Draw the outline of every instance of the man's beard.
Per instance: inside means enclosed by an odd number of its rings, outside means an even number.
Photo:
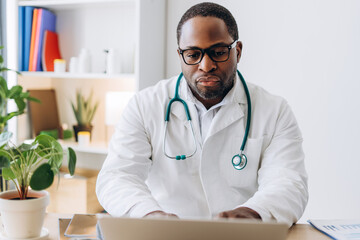
[[[204,99],[208,99],[208,100],[212,99],[221,98],[225,97],[226,95],[232,88],[233,87],[236,74],[236,68],[230,78],[226,81],[223,81],[219,82],[219,84],[218,88],[213,90],[211,89],[207,89],[205,90],[198,88],[196,83],[194,84],[189,84],[190,87],[192,91],[196,93],[199,96]]]

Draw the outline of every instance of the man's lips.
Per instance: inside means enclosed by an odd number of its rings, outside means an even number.
[[[202,76],[198,78],[197,77],[196,81],[198,85],[206,86],[210,86],[209,87],[218,85],[220,82],[220,78],[216,76]]]

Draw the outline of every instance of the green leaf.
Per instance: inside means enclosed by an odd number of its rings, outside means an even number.
[[[12,136],[12,132],[2,132],[0,135],[0,148],[4,146],[4,145],[8,143]]]
[[[5,122],[6,122],[13,117],[20,115],[25,111],[18,111],[16,112],[12,112],[8,114],[8,115],[4,117]]]
[[[52,143],[52,147],[54,155],[52,156],[51,156],[50,160],[53,164],[52,167],[57,170],[61,167],[63,159],[63,149],[61,145],[61,144],[56,141],[53,141]]]
[[[22,143],[18,148],[20,152],[28,151],[34,149],[36,149],[37,145],[33,146],[35,145],[31,144]]]
[[[71,101],[72,108],[78,124],[80,126],[91,125],[91,121],[94,116],[95,113],[99,102],[93,103],[93,90],[90,94],[88,98],[86,98],[82,95],[80,90],[77,90],[76,95],[76,104],[72,102]]]
[[[5,67],[1,67],[0,70],[0,72],[5,71],[13,71],[10,69]]]
[[[43,150],[44,149],[50,149],[53,141],[57,141],[52,137],[47,135],[41,135],[37,136],[32,144],[33,145],[39,144],[39,149]],[[41,157],[42,156],[46,154],[46,152],[44,153],[40,153]],[[46,150],[49,151],[51,150]]]
[[[37,144],[39,145],[37,151],[40,156],[48,158],[48,162],[51,166],[55,172],[61,167],[63,158],[63,149],[61,145],[56,141],[56,139],[48,135],[40,135],[35,138],[33,145]]]
[[[0,77],[0,86],[2,90],[2,91],[7,92],[8,90],[8,88],[6,80],[2,77]]]
[[[15,86],[13,86],[10,90],[8,96],[8,98],[14,99],[20,97],[21,92],[22,94],[22,90],[23,88],[21,86],[17,85]]]
[[[31,177],[30,182],[30,186],[32,189],[37,191],[45,189],[49,187],[53,182],[54,178],[54,174],[52,170],[51,171],[51,166],[47,163],[45,163],[41,165],[36,169]]]
[[[6,180],[11,180],[16,178],[14,174],[11,169],[12,168],[2,168],[2,177]]]
[[[0,168],[6,168],[10,167],[10,161],[6,156],[2,155],[1,156],[1,151],[0,154]]]
[[[24,112],[22,111],[26,108],[26,104],[24,100],[25,99],[18,98],[16,99],[14,99],[16,104],[18,108],[19,113],[20,112]]]
[[[71,176],[74,175],[76,166],[76,159],[77,161],[75,152],[70,146],[68,149],[68,168]]]
[[[74,105],[75,104],[71,102],[72,108],[76,119],[79,124],[78,113],[77,115],[77,110]]]
[[[99,102],[97,102],[94,107],[92,111],[89,119],[88,122],[91,123],[97,109]]]
[[[27,99],[30,95],[30,93],[28,92],[21,92],[19,95],[20,98],[26,98]]]
[[[42,102],[38,99],[30,96],[26,98],[30,101],[31,101],[39,103],[40,103]]]

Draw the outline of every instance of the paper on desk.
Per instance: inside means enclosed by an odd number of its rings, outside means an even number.
[[[315,228],[333,239],[340,240],[360,240],[360,219],[356,220],[308,220],[309,223]]]
[[[96,228],[97,220],[96,215],[92,214],[75,214],[71,220],[64,234],[66,237],[82,239],[80,238],[87,239],[97,239],[97,235]]]

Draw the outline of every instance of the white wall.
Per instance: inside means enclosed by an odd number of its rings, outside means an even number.
[[[237,20],[240,38],[244,45],[242,58],[239,67],[247,81],[260,85],[272,93],[285,97],[292,107],[297,118],[304,137],[304,148],[306,155],[306,166],[309,177],[310,199],[302,221],[311,218],[360,218],[360,158],[358,153],[360,129],[360,0],[304,0],[300,1],[274,0],[259,0],[253,1],[225,0],[219,2],[231,11]],[[176,53],[176,26],[182,14],[191,6],[201,1],[184,1],[168,0],[167,51],[167,77],[180,73],[179,60]]]

